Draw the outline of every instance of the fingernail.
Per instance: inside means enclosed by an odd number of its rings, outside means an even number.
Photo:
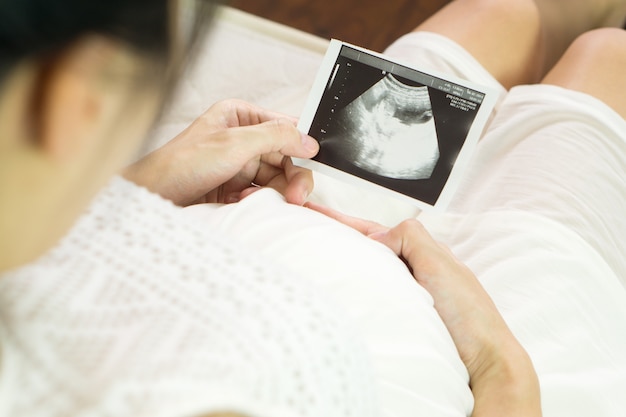
[[[317,141],[313,138],[307,134],[301,133],[301,138],[303,146],[309,151],[317,153],[319,150],[319,145]]]

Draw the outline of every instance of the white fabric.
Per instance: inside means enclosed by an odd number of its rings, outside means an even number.
[[[286,204],[281,196],[272,190],[260,190],[235,205],[199,205],[186,208],[185,212],[194,219],[198,228],[214,228],[229,235],[235,236],[267,259],[271,259],[289,269],[295,270],[344,309],[364,340],[375,368],[380,400],[385,416],[425,415],[430,416],[465,416],[471,413],[473,401],[468,385],[467,372],[445,327],[435,310],[431,296],[417,284],[403,262],[385,246],[365,238],[358,232],[309,209]]]
[[[0,416],[101,416],[168,417],[197,416],[220,410],[236,411],[252,417],[378,416],[367,355],[351,327],[340,318],[346,316],[291,271],[277,269],[252,251],[207,227],[199,229],[188,223],[178,207],[122,179],[116,179],[94,202],[87,213],[57,247],[36,262],[0,276],[0,339],[3,365],[0,375]]]
[[[573,231],[545,217],[519,211],[500,210],[483,214],[438,216],[422,215],[421,219],[438,240],[451,246],[455,252],[477,275],[515,335],[529,353],[539,376],[544,416],[621,416],[626,406],[624,391],[626,384],[626,292],[617,277],[616,273],[592,247]]]
[[[466,375],[438,318],[434,315],[429,297],[410,278],[401,264],[385,248],[308,210],[283,204],[276,194],[266,189],[236,205],[222,207],[200,206],[183,211],[196,225],[174,230],[170,205],[143,194],[139,206],[113,196],[114,207],[97,202],[80,236],[98,240],[64,241],[67,257],[46,259],[78,267],[67,272],[71,279],[44,279],[53,268],[44,259],[10,280],[1,280],[3,366],[0,406],[15,405],[22,415],[52,414],[95,404],[90,392],[101,396],[102,415],[147,409],[154,415],[177,415],[172,408],[149,408],[180,401],[180,413],[231,404],[254,415],[281,416],[264,404],[283,404],[295,374],[274,366],[286,352],[278,345],[268,361],[238,362],[250,350],[243,347],[232,355],[232,379],[223,386],[212,371],[223,362],[196,348],[209,339],[198,340],[196,318],[205,315],[204,308],[186,310],[210,297],[200,280],[187,282],[166,274],[164,281],[153,279],[169,260],[181,259],[200,275],[224,250],[238,256],[274,258],[285,270],[296,271],[319,287],[338,309],[284,310],[278,321],[273,310],[267,310],[269,326],[288,320],[292,325],[272,330],[275,340],[293,340],[309,354],[328,359],[328,345],[307,332],[290,333],[313,316],[322,315],[340,352],[331,359],[345,365],[346,401],[355,406],[354,415],[367,415],[372,396],[367,389],[368,374],[357,376],[361,362],[346,352],[360,350],[350,327],[331,324],[342,309],[369,351],[383,416],[428,415],[465,415],[471,407]],[[429,229],[476,272],[519,339],[529,351],[539,373],[545,416],[616,416],[626,409],[623,388],[626,384],[626,295],[617,278],[626,276],[620,253],[623,249],[623,210],[624,124],[610,109],[590,97],[550,87],[521,87],[506,95],[479,150],[465,186],[453,206],[457,214],[420,216]],[[234,20],[221,19],[210,44],[211,52],[201,57],[149,146],[154,146],[172,136],[217,99],[233,96],[298,115],[322,54],[296,45],[293,31],[287,38],[267,33],[260,24],[251,29]],[[391,51],[478,82],[494,82],[475,60],[450,41],[431,33],[405,36]],[[416,213],[413,209],[317,176],[315,199],[347,212],[391,224]],[[169,305],[171,295],[186,294],[160,317],[152,307],[145,316],[134,312],[113,315],[117,299]],[[146,275],[142,292],[118,275],[91,287],[82,276],[104,277],[105,266]],[[326,388],[339,369],[315,363],[305,369],[322,396],[334,392]],[[192,323],[167,341],[194,341],[180,346],[158,345],[166,322],[183,316]],[[124,233],[102,234],[100,220],[132,234],[148,221],[151,229],[128,252]],[[93,326],[86,326],[81,314],[91,309],[100,314],[105,338],[94,340]],[[257,371],[288,384],[265,384],[269,391],[254,392]],[[207,235],[215,226],[224,234],[238,233],[239,247]],[[279,306],[283,292],[260,288],[253,278],[247,282]],[[212,404],[206,393],[222,390],[232,397],[228,404]],[[220,264],[227,276],[245,275],[246,265]],[[138,375],[141,365],[159,359],[154,374]],[[116,259],[138,256],[147,263],[127,267]],[[218,305],[226,321],[241,303]],[[192,233],[197,250],[186,247],[180,235]],[[122,324],[125,339],[116,338],[112,321]],[[128,354],[138,362],[115,362],[116,354]],[[89,249],[85,260],[76,257],[76,245]],[[238,337],[227,332],[222,340],[240,346]],[[295,290],[295,300],[308,300],[307,291]],[[128,342],[143,335],[150,336],[136,346]],[[134,396],[139,389],[152,390],[151,396]],[[311,408],[306,415],[334,415]],[[168,251],[149,252],[155,246],[167,245]],[[45,399],[50,399],[45,410],[35,408]],[[31,274],[45,276],[36,281],[24,278]],[[185,349],[186,354],[171,356],[177,349]],[[262,302],[257,312],[270,307]],[[547,121],[557,125],[544,130]],[[133,318],[144,323],[135,328]],[[531,142],[520,140],[531,133]],[[222,300],[220,291],[211,300]],[[95,251],[103,243],[108,250]]]
[[[544,416],[620,416],[626,407],[623,391],[626,384],[626,294],[620,282],[626,275],[623,257],[625,228],[624,215],[626,123],[613,111],[593,97],[550,86],[522,86],[508,93],[466,52],[450,40],[429,32],[405,36],[386,52],[426,66],[501,89],[502,97],[488,132],[481,142],[467,178],[451,208],[456,214],[419,216],[438,239],[446,243],[476,272],[519,339],[529,351],[540,376]],[[365,289],[359,277],[344,272],[348,265],[340,266],[341,255],[351,260],[360,244],[358,236],[335,230],[329,240],[326,231],[309,212],[281,205],[261,193],[239,205],[219,208],[224,233],[236,233],[270,258],[289,252],[291,256],[279,258],[292,267],[305,265],[309,278],[322,285],[348,309],[362,297],[373,297],[377,283]],[[370,218],[392,225],[407,217],[419,215],[411,207],[375,196],[316,174],[316,189],[312,198],[348,213]],[[385,356],[376,356],[375,335],[364,330],[381,383],[381,400],[384,411],[393,415],[411,415],[425,398],[401,390],[411,386],[409,369],[385,367]],[[391,285],[379,297],[395,301],[370,304],[370,310],[359,310],[363,318],[389,312],[388,323],[405,323],[407,316],[399,313],[404,294]],[[375,256],[366,251],[358,266],[359,274],[386,269]],[[402,339],[419,357],[430,348],[409,337]],[[208,221],[201,211],[214,209],[197,207],[187,212],[198,217],[198,228]],[[430,398],[441,398],[436,386],[420,391]],[[334,270],[342,271],[341,278],[322,278]],[[406,385],[385,385],[385,380],[403,381]],[[311,264],[311,253],[325,261]],[[434,322],[421,322],[419,326],[436,326]],[[352,287],[355,299],[345,296]],[[447,394],[458,389],[452,383]],[[439,360],[453,360],[443,354]],[[400,396],[415,402],[399,401]],[[225,59],[237,60],[228,53]],[[359,325],[369,330],[368,323]]]
[[[435,70],[446,74],[450,74],[460,78],[472,81],[479,84],[491,87],[503,97],[506,93],[506,89],[470,54],[458,44],[436,33],[424,32],[417,33],[413,32],[405,35],[397,40],[384,51],[386,55],[398,58],[419,68]]]
[[[479,144],[472,167],[452,209],[459,212],[493,210],[516,210],[535,213],[559,223],[578,234],[594,248],[617,274],[626,288],[626,260],[624,256],[626,228],[626,121],[601,102],[587,95],[553,86],[521,86],[513,89],[504,100],[486,135]]]

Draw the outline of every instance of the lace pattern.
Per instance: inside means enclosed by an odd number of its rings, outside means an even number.
[[[347,325],[341,323],[336,307],[324,303],[313,289],[302,284],[294,273],[278,270],[226,237],[186,224],[178,207],[118,177],[104,190],[60,245],[34,263],[0,277],[0,319],[2,323],[3,370],[0,402],[6,415],[21,416],[179,416],[228,409],[254,416],[375,416],[375,403],[365,352]]]

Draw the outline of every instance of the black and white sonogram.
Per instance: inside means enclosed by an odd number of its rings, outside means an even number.
[[[496,96],[493,91],[470,83],[417,70],[370,51],[337,41],[332,41],[298,126],[320,142],[320,151],[313,161],[302,161],[298,163],[348,181],[384,192],[394,191],[395,195],[430,207],[445,206],[458,179],[460,169],[468,158],[470,145],[475,145],[493,107]]]
[[[321,143],[325,153],[331,152],[342,157],[345,161],[373,174],[393,179],[414,180],[430,178],[440,155],[429,92],[427,86],[413,86],[402,83],[391,72],[338,112]]]

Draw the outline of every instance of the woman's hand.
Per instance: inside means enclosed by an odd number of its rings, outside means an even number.
[[[302,134],[296,129],[296,121],[286,116],[265,110],[238,100],[227,100],[215,104],[172,141],[127,168],[123,173],[126,178],[181,205],[187,205],[202,202],[228,203],[237,201],[253,192],[257,186],[269,186],[283,193],[288,202],[301,205],[313,188],[313,179],[310,171],[293,165],[290,157],[311,158],[319,151],[319,145],[313,138]]]
[[[414,277],[433,297],[435,308],[445,324],[470,375],[470,383],[475,400],[474,416],[540,416],[541,412],[538,381],[530,358],[511,332],[491,299],[473,273],[467,267],[457,260],[448,248],[436,242],[418,220],[408,220],[391,229],[373,222],[351,217],[317,204],[307,202],[306,206],[335,219],[386,245],[406,262]]]

